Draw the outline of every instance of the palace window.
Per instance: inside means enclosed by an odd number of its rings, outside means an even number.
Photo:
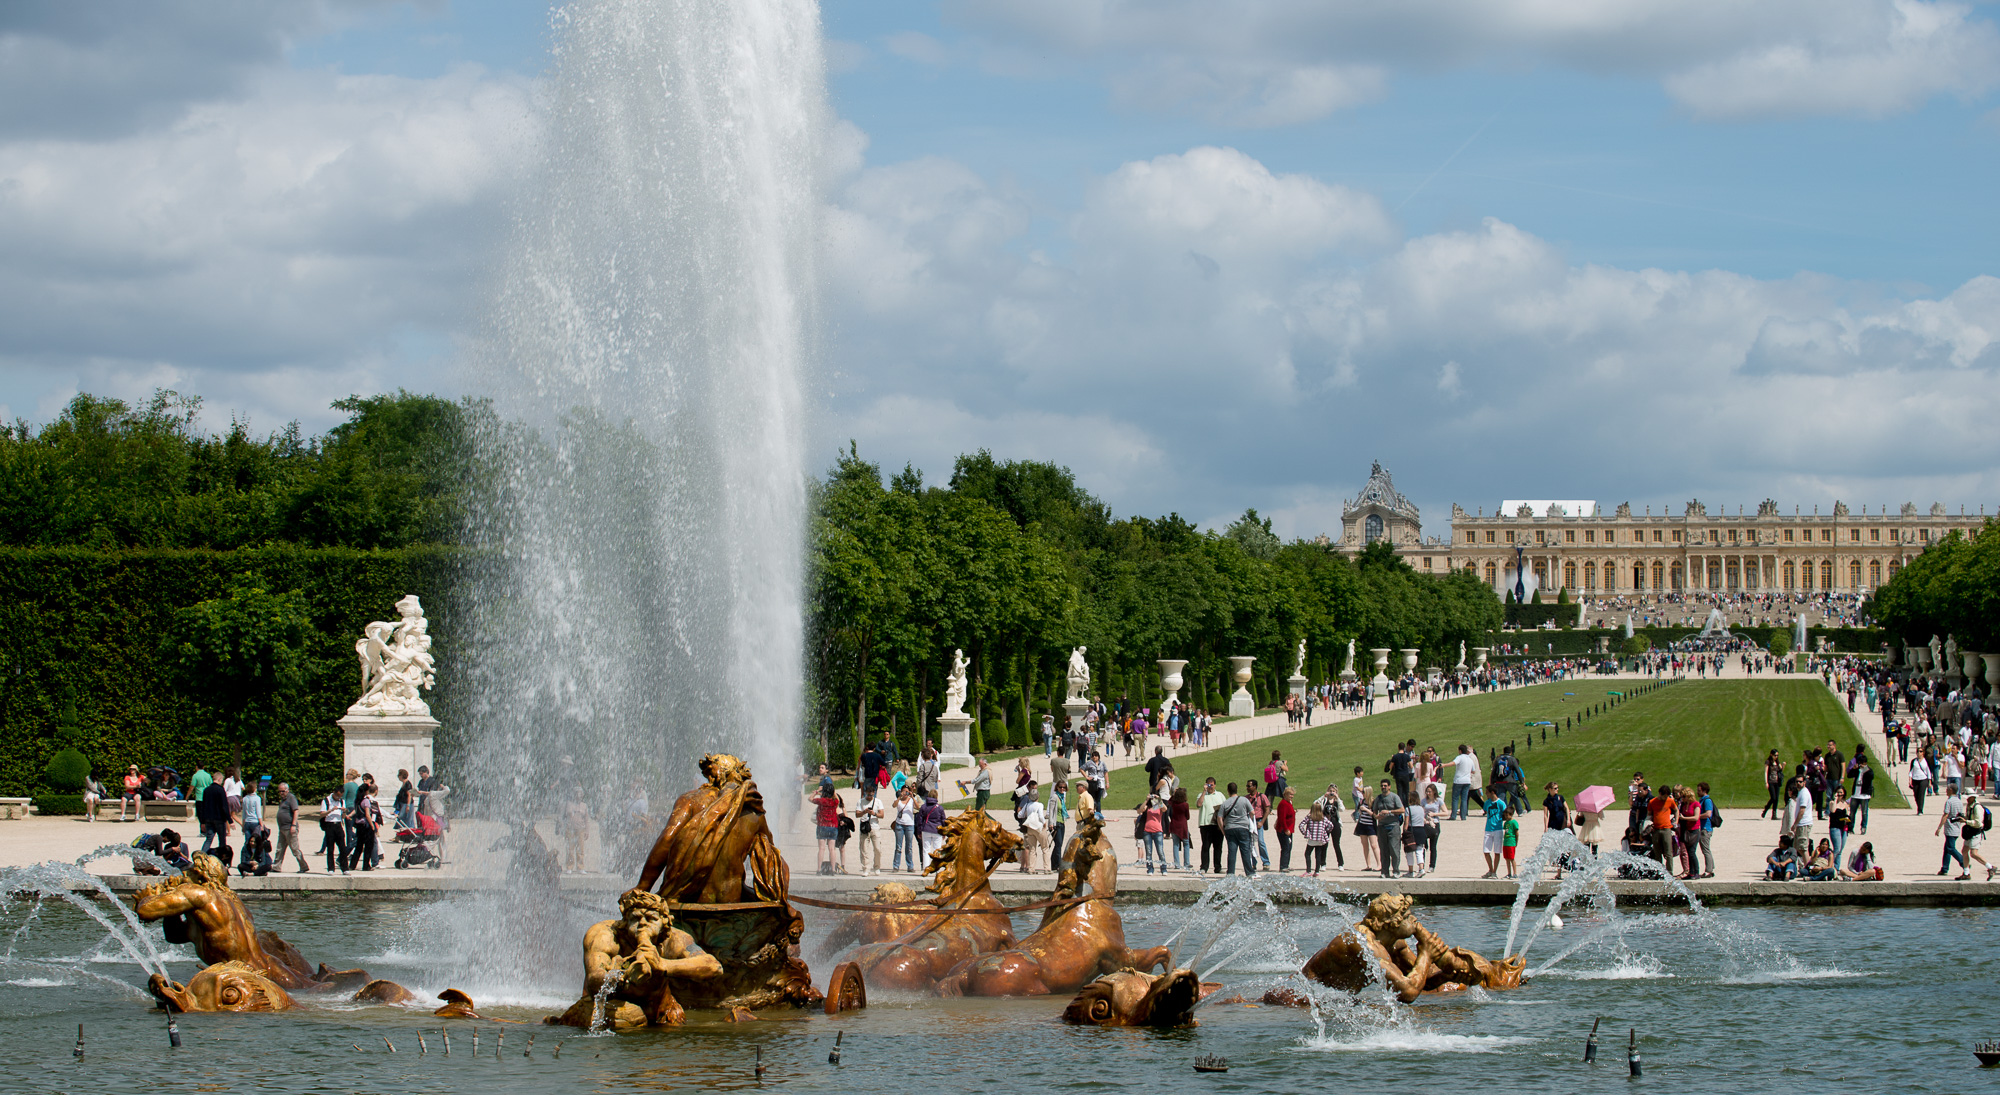
[[[1891,581],[1895,579],[1900,569],[1899,561],[1891,560],[1888,566],[1888,576]]]
[[[1662,530],[1654,529],[1652,532],[1652,541],[1656,543],[1662,542]],[[1679,539],[1679,534],[1676,532],[1675,539],[1677,543]]]
[[[1595,543],[1595,530],[1586,530],[1584,534],[1584,543]]]
[[[1830,561],[1823,561],[1821,565],[1821,587],[1823,591],[1831,591],[1834,587],[1834,564]]]
[[[1535,542],[1539,544],[1547,542],[1545,540],[1546,535],[1544,530],[1536,530],[1535,535]]]
[[[1564,567],[1564,584],[1565,588],[1576,588],[1577,584],[1577,566],[1573,563],[1567,563]]]
[[[1655,562],[1652,566],[1652,587],[1656,592],[1662,589],[1664,584],[1663,580],[1664,570],[1663,564]]]
[[[1597,568],[1595,563],[1586,563],[1584,569],[1584,587],[1589,590],[1595,590],[1597,586]]]
[[[1801,565],[1802,589],[1811,590],[1815,589],[1814,578],[1814,565],[1810,560]]]
[[[1861,530],[1857,528],[1849,529],[1850,533],[1850,542],[1859,542],[1861,539]]]
[[[1490,544],[1495,542],[1495,532],[1491,530],[1485,531],[1485,542]],[[1511,533],[1508,538],[1511,542]]]
[[[1720,531],[1713,528],[1708,531],[1708,539],[1710,543],[1720,543]]]
[[[1505,542],[1511,544],[1515,542],[1515,533],[1510,530],[1505,533]],[[1491,535],[1489,532],[1489,539]]]
[[[1787,560],[1783,565],[1783,584],[1785,589],[1789,590],[1797,588],[1796,581],[1796,571],[1795,564]]]
[[[1878,528],[1869,530],[1869,538],[1871,542],[1879,542],[1881,539],[1881,529]]]
[[[1423,567],[1427,570],[1433,569],[1433,561],[1432,557],[1423,557]]]
[[[1384,524],[1379,514],[1369,514],[1366,518],[1364,524],[1364,541],[1371,544],[1383,538],[1384,532]]]
[[[1490,561],[1485,564],[1485,579],[1488,584],[1492,584],[1496,583],[1498,577],[1496,564]]]
[[[1682,543],[1682,530],[1674,530],[1672,536],[1672,541],[1675,543]],[[1657,531],[1655,537],[1657,542],[1658,537]]]
[[[1880,560],[1874,560],[1869,563],[1869,586],[1878,588],[1882,583],[1882,566]]]
[[[1788,528],[1788,529],[1783,530],[1783,541],[1789,543],[1794,541],[1794,530]]]
[[[1574,530],[1565,530],[1564,535],[1565,542],[1572,543],[1576,543],[1576,534]]]
[[[1738,542],[1739,530],[1731,529],[1728,533],[1728,538],[1729,542],[1734,543]]]
[[[1821,542],[1831,543],[1833,537],[1833,530],[1829,528],[1824,528],[1820,530],[1820,538]]]
[[[1930,539],[1930,529],[1923,529],[1919,531],[1919,539],[1927,543]]]
[[[1858,561],[1854,561],[1850,563],[1850,589],[1860,589],[1862,582],[1862,564]]]

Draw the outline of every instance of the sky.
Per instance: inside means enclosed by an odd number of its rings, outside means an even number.
[[[822,359],[807,379],[822,465],[852,438],[865,458],[942,482],[961,451],[1061,462],[1120,514],[1178,514],[1215,527],[1254,506],[1284,535],[1338,534],[1340,509],[1379,459],[1439,534],[1454,504],[1489,510],[1504,497],[1590,498],[1606,506],[1867,506],[2000,501],[2000,230],[1991,199],[2000,164],[2000,29],[1989,6],[1917,0],[1605,0],[1408,0],[1395,4],[1302,0],[824,0],[829,110],[821,226]],[[0,414],[40,424],[81,390],[138,401],[159,387],[202,395],[211,426],[331,426],[335,398],[392,389],[477,395],[462,349],[478,326],[545,123],[537,107],[554,37],[547,3],[354,0],[20,0],[0,8]]]

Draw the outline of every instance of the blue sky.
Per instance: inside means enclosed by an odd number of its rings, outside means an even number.
[[[823,5],[836,155],[827,172],[826,361],[814,384],[823,454],[853,436],[872,459],[946,475],[954,453],[975,447],[1068,463],[1121,513],[1174,511],[1210,523],[1255,505],[1293,534],[1336,530],[1339,505],[1379,457],[1440,531],[1451,503],[1491,506],[1503,496],[1594,497],[1602,503],[1857,504],[2000,499],[2000,445],[1982,424],[2000,412],[2000,287],[1991,192],[2000,162],[2000,35],[1987,8],[1914,0],[1590,5],[1414,0],[1405,5],[1101,0],[835,1]],[[513,192],[535,163],[536,90],[552,43],[547,4],[522,0],[417,4],[282,0],[226,12],[187,0],[92,19],[60,4],[25,3],[2,15],[0,107],[0,404],[40,422],[79,389],[138,399],[159,385],[202,393],[216,421],[331,423],[330,400],[360,389],[469,390],[456,351],[477,318]]]

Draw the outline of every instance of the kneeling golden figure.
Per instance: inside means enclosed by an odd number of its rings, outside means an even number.
[[[679,1026],[686,1015],[674,992],[674,984],[706,981],[719,977],[724,969],[713,955],[692,952],[693,938],[675,926],[666,900],[645,889],[631,889],[619,898],[620,918],[596,923],[584,934],[583,946],[585,976],[582,995],[563,1015],[550,1017],[545,1022],[587,1028],[600,1021],[607,1028],[622,1032],[649,1026]],[[602,1016],[599,1012],[599,994],[603,992]]]

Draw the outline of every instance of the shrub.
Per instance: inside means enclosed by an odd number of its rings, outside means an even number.
[[[86,786],[91,772],[91,763],[85,755],[73,747],[66,747],[53,754],[43,774],[48,785],[59,790],[69,792],[79,792]]]
[[[81,795],[40,795],[33,798],[33,805],[37,813],[44,816],[75,816],[85,814],[84,801]]]
[[[1781,628],[1775,630],[1768,642],[1768,649],[1773,656],[1782,658],[1792,652],[1791,633]]]

